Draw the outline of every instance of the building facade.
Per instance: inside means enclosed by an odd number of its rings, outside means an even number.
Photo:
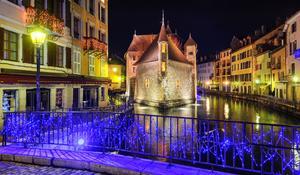
[[[231,78],[230,80],[231,74],[231,49],[229,48],[224,50],[219,53],[220,67],[219,86],[219,90],[222,91],[226,92],[230,92],[230,86]]]
[[[230,82],[231,88],[231,92],[250,94],[251,94],[253,90],[253,61],[254,60],[253,53],[253,45],[250,40],[249,40],[245,42],[245,46],[237,50],[234,50],[231,55],[231,84]]]
[[[125,60],[115,55],[114,55],[110,57],[108,63],[108,73],[111,80],[112,81],[109,87],[110,90],[116,92],[125,92],[126,90],[126,69]]]
[[[287,99],[287,85],[288,81],[287,80],[286,61],[286,52],[285,47],[286,47],[285,43],[281,43],[283,44],[279,47],[275,49],[270,53],[271,55],[271,62],[272,74],[274,78],[272,85],[272,90],[273,88],[275,92],[274,96],[280,99],[288,100]]]
[[[198,86],[203,89],[212,89],[214,82],[215,64],[215,60],[216,60],[215,56],[210,56],[212,57],[203,56],[205,57],[201,57],[200,60],[199,64],[197,65],[198,73]]]
[[[286,33],[286,59],[287,81],[288,81],[287,88],[288,90],[287,99],[291,101],[295,101],[295,102],[300,100],[300,52],[300,20],[300,11],[298,11],[298,12],[286,21],[285,31]]]
[[[46,41],[41,47],[41,110],[47,111],[51,110],[89,108],[104,106],[108,104],[108,99],[107,92],[110,81],[108,77],[107,67],[107,56],[108,52],[107,37],[107,31],[108,27],[107,18],[108,0],[102,0],[77,1],[61,0],[54,1],[46,0],[18,0],[16,1],[0,1],[0,78],[1,82],[0,93],[0,112],[16,111],[35,110],[36,106],[35,88],[36,62],[37,51],[31,40],[28,32],[30,27],[37,24],[45,26],[51,32]],[[106,62],[106,68],[102,65]]]
[[[162,26],[158,35],[143,35],[139,36],[135,34],[127,52],[125,55],[127,62],[127,84],[128,82],[127,90],[128,94],[132,96],[136,102],[158,107],[167,108],[181,105],[195,102],[196,96],[196,83],[197,73],[196,62],[197,44],[190,35],[188,39],[182,47],[181,41],[179,36],[171,31],[169,25],[165,26],[163,18]]]

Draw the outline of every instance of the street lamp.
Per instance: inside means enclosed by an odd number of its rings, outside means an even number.
[[[35,46],[37,50],[37,57],[36,62],[37,66],[36,79],[36,111],[40,111],[41,107],[41,100],[40,83],[40,47],[42,46],[46,39],[47,35],[44,31],[40,29],[35,29],[37,30],[33,30],[30,34],[32,41]]]
[[[299,79],[298,78],[297,76],[293,76],[292,81],[293,79],[293,82],[297,83]]]

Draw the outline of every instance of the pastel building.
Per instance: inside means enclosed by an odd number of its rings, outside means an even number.
[[[300,45],[300,11],[299,11],[287,20],[285,25],[286,39],[286,66],[287,76],[286,80],[288,81],[287,86],[287,99],[292,101],[296,101],[299,102],[300,98]]]
[[[212,89],[213,85],[215,84],[214,82],[215,64],[215,60],[216,60],[215,56],[203,56],[205,57],[201,57],[198,66],[197,64],[198,76],[198,86],[199,84],[200,88],[207,89]]]
[[[15,1],[0,1],[0,89],[0,113],[11,111],[31,111],[36,109],[36,82],[35,78],[36,72],[36,60],[37,52],[35,47],[32,42],[28,32],[28,28],[32,23],[46,24],[51,33],[44,44],[41,47],[41,110],[45,111],[66,109],[91,108],[106,106],[108,102],[107,92],[110,81],[108,77],[107,59],[108,49],[107,31],[108,27],[107,18],[108,0],[76,0],[72,1],[68,0],[17,0]]]

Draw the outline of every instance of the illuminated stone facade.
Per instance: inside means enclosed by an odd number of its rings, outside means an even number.
[[[183,105],[194,102],[196,98],[196,61],[197,45],[190,35],[188,39],[183,46],[183,47],[177,34],[172,33],[169,26],[165,27],[163,22],[159,35],[151,35],[140,37],[144,39],[145,43],[141,49],[138,44],[143,44],[136,34],[125,56],[127,61],[127,92],[136,102],[152,106],[166,108]],[[147,48],[143,47],[146,45]]]

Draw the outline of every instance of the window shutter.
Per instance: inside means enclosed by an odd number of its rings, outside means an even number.
[[[4,45],[4,29],[2,28],[0,28],[0,60],[3,59],[4,53],[4,49],[3,51]]]
[[[48,65],[51,66],[55,66],[56,64],[55,65],[56,61],[56,44],[51,42],[48,42]]]
[[[66,0],[66,26],[70,28],[72,32],[71,25],[71,18],[70,5],[70,1],[68,0]]]
[[[26,63],[34,63],[34,46],[29,35],[24,35],[26,34],[22,35],[23,53],[23,62]]]
[[[67,47],[66,50],[66,68],[67,68],[71,69],[71,60],[72,62],[71,55],[71,48]]]

